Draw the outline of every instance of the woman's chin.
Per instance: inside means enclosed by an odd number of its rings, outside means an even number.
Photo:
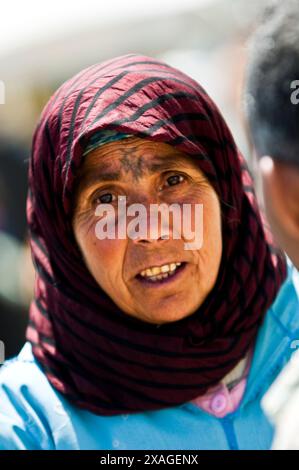
[[[189,316],[196,311],[198,307],[193,305],[188,308],[187,307],[186,301],[181,301],[177,299],[172,301],[164,301],[163,305],[159,304],[152,303],[150,308],[138,312],[134,315],[141,320],[150,323],[160,325],[177,321],[181,320]]]

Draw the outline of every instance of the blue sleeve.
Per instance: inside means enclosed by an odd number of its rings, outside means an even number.
[[[51,442],[51,438],[46,424],[36,410],[33,397],[30,396],[30,390],[28,386],[22,382],[22,378],[30,368],[31,364],[22,363],[7,361],[8,364],[3,366],[0,370],[0,450],[30,450],[53,449]]]

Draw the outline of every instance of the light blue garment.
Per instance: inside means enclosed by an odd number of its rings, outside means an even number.
[[[260,406],[261,398],[289,359],[294,350],[290,346],[292,341],[299,338],[299,294],[295,287],[294,281],[298,273],[290,266],[288,276],[273,305],[268,311],[259,331],[244,397],[238,409],[224,418],[216,418],[193,404],[189,403],[163,410],[108,417],[99,416],[75,407],[51,386],[32,354],[30,344],[26,343],[18,357],[6,362],[0,370],[0,449],[93,449],[102,450],[142,449],[187,450],[216,449],[269,449],[273,438],[273,428],[265,416]]]

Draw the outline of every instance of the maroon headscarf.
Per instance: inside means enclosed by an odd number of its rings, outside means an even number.
[[[198,83],[179,71],[158,60],[131,54],[89,67],[62,85],[47,103],[34,134],[29,174],[29,188],[27,206],[30,240],[36,271],[35,297],[30,306],[30,319],[27,335],[36,357],[52,385],[76,405],[100,415],[113,415],[166,408],[192,400],[222,379],[240,360],[255,340],[259,326],[275,298],[286,275],[285,261],[273,244],[271,236],[262,222],[246,163],[237,148],[230,132],[217,107]],[[223,254],[216,284],[202,305],[190,317],[158,327],[128,315],[120,309],[99,286],[86,267],[75,241],[71,225],[71,210],[75,178],[82,163],[82,154],[90,136],[101,129],[110,129],[169,144],[192,156],[220,196],[222,215]]]

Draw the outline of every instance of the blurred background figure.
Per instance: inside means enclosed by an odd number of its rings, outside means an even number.
[[[298,0],[286,0],[282,3],[276,0],[269,3],[260,20],[260,24],[252,38],[249,58],[245,100],[250,128],[258,159],[263,184],[264,202],[270,224],[277,240],[284,249],[296,267],[299,268],[299,4]],[[274,449],[299,449],[299,350],[264,399],[264,407],[276,425],[276,437],[273,444]],[[294,338],[290,345],[295,351],[299,346],[299,332],[294,331]],[[299,275],[297,271],[297,292],[299,298]],[[290,323],[295,316],[298,312],[290,312]]]

